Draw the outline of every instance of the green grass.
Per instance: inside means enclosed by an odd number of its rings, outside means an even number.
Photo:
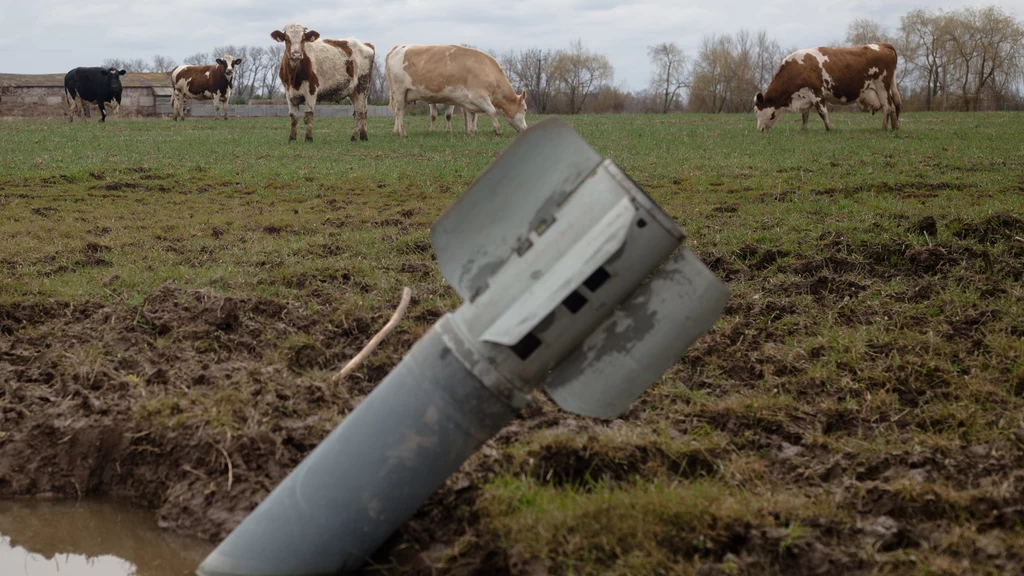
[[[921,114],[905,114],[900,132],[882,132],[878,116],[836,113],[831,134],[818,123],[801,133],[797,114],[786,116],[771,133],[757,134],[753,116],[585,116],[566,118],[582,137],[628,172],[689,234],[688,244],[731,286],[732,298],[721,321],[618,422],[589,422],[562,415],[544,398],[497,441],[497,457],[468,465],[479,495],[465,508],[428,507],[415,531],[452,545],[446,567],[471,550],[504,550],[561,574],[806,573],[825,565],[834,572],[922,573],[1011,572],[1020,567],[1024,404],[1024,117],[1018,114]],[[349,143],[352,119],[317,119],[313,143],[287,143],[288,119],[214,121],[6,122],[0,151],[0,378],[7,347],[64,341],[66,355],[41,357],[59,379],[127,389],[134,426],[174,429],[202,424],[212,430],[289,439],[299,421],[312,439],[320,438],[438,316],[460,304],[431,259],[429,225],[513,139],[481,131],[476,137],[427,132],[427,117],[410,117],[405,141],[390,133],[391,121],[371,118],[369,143]],[[398,336],[367,363],[358,386],[342,390],[323,383],[387,318],[404,284],[414,287],[414,305]],[[241,336],[196,327],[227,299],[241,301]],[[148,339],[143,355],[121,345],[117,335],[137,330]],[[183,360],[170,377],[152,372],[154,358]],[[93,342],[70,340],[110,324]],[[31,388],[28,368],[7,372]],[[67,307],[94,311],[79,322]]]

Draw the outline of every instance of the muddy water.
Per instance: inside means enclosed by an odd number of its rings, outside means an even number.
[[[104,501],[85,501],[77,503],[22,501],[0,501],[0,576],[191,576],[198,565],[213,548],[213,544],[180,536],[158,529],[151,513]]]

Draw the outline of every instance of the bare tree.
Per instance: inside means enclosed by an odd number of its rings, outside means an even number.
[[[267,98],[274,99],[279,92],[279,70],[283,55],[283,44],[279,43],[275,43],[264,48],[264,53],[268,61],[268,67],[264,70],[261,81],[262,88],[262,92]]]
[[[994,5],[980,10],[968,8],[947,15],[944,27],[947,45],[951,50],[951,67],[957,77],[956,82],[960,89],[960,106],[964,111],[981,109],[981,98],[986,89],[998,75],[1006,73],[1009,67],[1017,64],[1024,42],[1024,27],[1011,16]]]
[[[171,58],[160,55],[155,55],[152,60],[151,70],[155,72],[169,72],[176,66],[176,62]]]
[[[892,40],[886,28],[881,24],[875,21],[864,18],[859,18],[851,22],[847,29],[846,44],[852,46],[883,42],[892,43]]]
[[[373,71],[371,75],[370,90],[368,96],[369,101],[374,104],[389,102],[390,98],[386,75],[383,66],[383,58],[374,58]]]
[[[592,52],[585,48],[581,40],[577,39],[571,43],[569,49],[560,55],[553,64],[552,75],[557,81],[568,106],[568,111],[571,115],[580,113],[594,88],[611,82],[613,75],[613,68],[606,57]]]
[[[130,73],[143,73],[151,71],[151,65],[141,58],[128,59],[110,58],[103,61],[102,66],[105,68],[112,68],[123,69]]]
[[[783,50],[776,40],[769,38],[766,31],[762,29],[758,33],[754,41],[754,59],[752,63],[754,80],[759,91],[766,90],[770,82],[774,76],[784,56]]]
[[[648,47],[648,54],[654,69],[651,80],[651,92],[658,95],[658,108],[660,112],[666,113],[675,107],[681,91],[687,86],[688,80],[685,54],[674,42],[664,42]]]
[[[526,90],[528,100],[527,107],[531,112],[543,114],[549,113],[555,91],[556,80],[552,76],[553,63],[560,56],[560,52],[550,49],[530,48],[519,51],[510,51],[503,55],[499,60],[510,80],[518,92]]]
[[[211,64],[212,60],[209,54],[200,52],[201,53],[196,53],[189,56],[184,59],[183,63],[187,65],[206,65]]]
[[[942,78],[947,58],[943,28],[943,17],[922,9],[916,9],[901,17],[900,33],[904,39],[905,48],[902,55],[912,73],[917,77],[918,84],[924,88],[925,98],[924,109],[929,110],[933,109],[933,101],[945,87]]]
[[[727,98],[728,86],[727,88],[731,54],[731,39],[727,36],[710,35],[703,38],[699,51],[692,70],[690,100],[691,107],[696,111],[717,113],[723,109]]]

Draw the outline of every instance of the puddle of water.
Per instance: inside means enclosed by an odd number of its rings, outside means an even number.
[[[197,566],[213,548],[215,544],[159,530],[151,513],[106,501],[84,501],[77,503],[20,501],[0,501],[0,576],[192,576]]]

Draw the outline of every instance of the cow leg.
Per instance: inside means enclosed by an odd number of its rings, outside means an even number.
[[[455,106],[454,104],[447,104],[446,107],[445,117],[446,125],[446,132],[451,133],[452,131],[452,124],[451,122]]]
[[[433,103],[429,103],[428,106],[430,118],[430,126],[429,131],[434,133],[437,117],[437,105]]]
[[[882,127],[883,131],[887,130],[890,124],[891,116],[894,112],[894,105],[890,93],[888,91],[884,92],[885,98],[882,106],[883,120]],[[896,128],[895,120],[893,120],[892,125],[894,131]]]
[[[502,129],[500,121],[496,110],[493,109],[487,112],[490,117],[492,122],[492,126],[495,134],[499,136],[502,134]]]
[[[819,115],[823,120],[827,131],[832,131],[832,126],[828,117],[828,112],[826,106],[823,102],[817,102],[814,106]]]
[[[311,97],[306,99],[306,106],[304,116],[304,122],[306,130],[305,137],[306,142],[313,142],[313,123],[315,103],[315,97]]]
[[[353,114],[355,118],[355,130],[351,138],[352,141],[360,140],[367,141],[368,139],[366,127],[368,112],[368,98],[366,92],[357,92],[351,96],[354,110]]]
[[[288,99],[289,115],[291,122],[289,141],[294,141],[297,137],[298,109],[298,101],[301,96],[293,96]]]
[[[224,109],[224,120],[226,121],[228,118],[228,109],[230,100],[231,92],[230,86],[226,91],[224,95],[224,99],[223,103]]]
[[[101,122],[105,122],[106,113],[105,112],[104,103],[100,100],[97,104],[101,114]],[[97,98],[98,101],[101,98]]]
[[[802,121],[801,130],[807,130],[810,113],[809,109],[802,112]]]
[[[400,135],[400,137],[406,137],[406,132],[404,126],[404,117],[405,109],[407,104],[406,100],[406,96],[403,91],[400,96],[395,99],[395,125],[394,132]]]
[[[405,103],[399,104],[400,101],[396,98],[396,94],[392,91],[391,95],[390,106],[395,118],[393,129],[393,133],[401,135],[402,115],[404,104]]]
[[[463,111],[465,127],[465,132],[470,135],[474,135],[477,131],[477,113],[468,111],[464,106]]]

